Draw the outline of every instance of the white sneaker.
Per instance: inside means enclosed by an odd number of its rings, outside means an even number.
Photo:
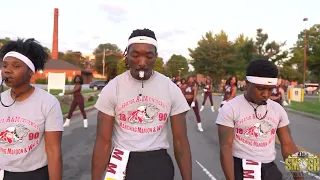
[[[215,112],[214,107],[215,106],[211,106],[212,113],[213,112]]]
[[[198,130],[201,132],[203,132],[202,124],[200,123],[198,123]]]
[[[201,106],[200,111],[200,112],[203,111],[204,107],[205,106]]]
[[[65,124],[64,122],[63,127],[68,127],[70,124],[70,119],[66,119]]]
[[[88,123],[87,119],[84,119],[83,121],[84,125],[84,128],[87,128],[88,127]]]

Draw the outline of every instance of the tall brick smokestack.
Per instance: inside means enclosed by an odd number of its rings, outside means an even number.
[[[59,10],[60,9],[56,8],[54,10],[54,21],[53,34],[52,51],[51,59],[55,60],[58,59],[58,22],[59,14]]]

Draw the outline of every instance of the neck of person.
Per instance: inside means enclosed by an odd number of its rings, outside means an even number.
[[[256,102],[254,102],[254,100],[249,96],[247,92],[244,94],[245,99],[248,101],[248,102],[256,104]]]
[[[261,105],[266,105],[262,103],[264,102],[256,103],[248,94],[248,93],[247,91],[244,95],[245,98],[248,102],[256,104],[260,106]]]
[[[29,94],[32,94],[34,88],[32,87],[30,83],[25,83],[27,84],[23,84],[17,87],[12,87],[11,90],[11,96],[18,101],[24,100],[25,99],[31,95]]]

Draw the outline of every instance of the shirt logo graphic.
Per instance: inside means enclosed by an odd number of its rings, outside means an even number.
[[[185,91],[191,93],[189,92],[193,92],[192,91],[191,87],[188,87],[188,89],[187,87]]]
[[[160,110],[152,104],[148,104],[148,105],[138,107],[137,110],[133,111],[134,112],[129,113],[129,116],[128,121],[131,123],[138,123],[142,124],[149,123],[153,122],[155,117],[157,117]]]
[[[0,144],[14,144],[21,143],[23,140],[28,134],[30,130],[29,129],[24,127],[24,125],[19,124],[21,125],[12,126],[7,128],[3,131],[0,131]]]
[[[268,133],[272,129],[272,125],[266,121],[262,121],[261,123],[256,123],[254,126],[247,128],[244,134],[245,137],[249,137],[262,138],[266,137]]]

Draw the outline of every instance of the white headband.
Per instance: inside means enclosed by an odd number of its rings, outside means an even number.
[[[262,77],[250,76],[246,76],[246,79],[250,82],[255,84],[266,85],[277,85],[277,82],[278,78],[272,78]]]
[[[8,52],[4,57],[3,59],[5,62],[5,58],[8,57],[14,57],[22,61],[35,73],[35,67],[31,60],[27,57],[20,53],[13,51]]]
[[[154,45],[157,49],[158,48],[157,41],[155,39],[145,36],[137,36],[139,37],[134,37],[130,39],[129,39],[128,43],[127,47],[128,46],[134,43],[142,43]]]

